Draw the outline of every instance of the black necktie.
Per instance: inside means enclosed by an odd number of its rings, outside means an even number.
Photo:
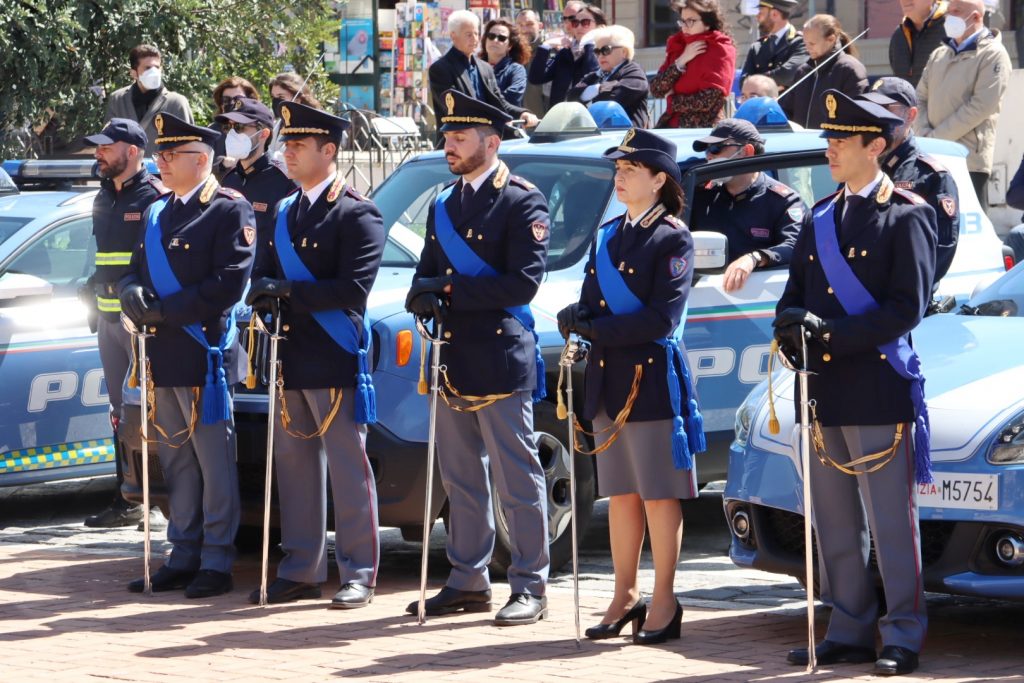
[[[471,203],[475,193],[471,184],[464,184],[462,191],[461,208],[464,213],[467,210]]]
[[[862,205],[865,200],[863,196],[848,194],[845,198],[845,204],[844,213],[840,224],[841,238],[844,239],[849,236],[852,231],[855,224],[855,220],[852,216],[857,213],[858,207]]]
[[[170,207],[167,216],[168,220],[173,221],[176,216],[181,212],[184,207],[184,204],[180,198],[175,198]]]
[[[307,196],[303,194],[300,200],[296,215],[296,223],[301,223],[310,209],[310,202]]]

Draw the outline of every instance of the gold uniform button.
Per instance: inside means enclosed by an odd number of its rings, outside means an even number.
[[[449,268],[447,269],[446,270],[446,275],[450,275],[453,274],[453,269]]]
[[[595,274],[595,269],[591,268],[590,270],[590,274]]]
[[[269,246],[273,246],[273,241],[270,241],[268,242]]]
[[[444,334],[444,338],[446,339],[450,339],[452,335],[451,331],[445,331]]]
[[[436,239],[435,235],[432,234],[431,236],[431,240],[435,240]]]
[[[599,367],[603,368],[605,364],[604,360],[602,358],[599,362]]]
[[[205,332],[207,331],[207,327],[205,326],[206,325],[202,326],[202,331]]]
[[[629,274],[634,274],[634,272],[635,272],[633,268],[629,268],[628,271]]]
[[[500,328],[499,327],[496,331],[497,336],[498,335],[502,335],[503,334],[503,330]]]
[[[290,330],[290,326],[291,325],[285,324],[283,325],[282,326],[282,331],[287,332]]]
[[[881,360],[885,360],[887,359],[887,355],[883,353],[879,355]]]
[[[155,334],[156,332],[156,328],[155,326],[151,326],[149,329],[150,334]]]
[[[482,234],[478,234],[477,237],[478,240],[482,240],[483,239],[483,235]]]
[[[814,261],[814,255],[813,254],[809,255],[809,261]]]
[[[599,301],[599,306],[602,308],[606,307],[606,301],[602,299],[602,300]]]
[[[190,246],[187,242],[184,246],[184,249],[187,250],[191,247]]]
[[[829,287],[828,287],[827,291],[830,295],[834,293],[834,292],[833,288]]]
[[[868,251],[866,250],[862,250],[861,252],[861,256],[864,257],[865,257],[868,255]]]
[[[831,361],[831,355],[827,353],[825,353],[822,358],[824,362],[827,362]]]
[[[318,243],[314,242],[313,244],[313,248],[317,248],[318,247]]]
[[[649,364],[653,364],[654,363],[654,359],[651,357],[650,356],[647,360],[647,361]]]

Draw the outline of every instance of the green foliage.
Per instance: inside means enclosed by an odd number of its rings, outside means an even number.
[[[151,43],[162,50],[165,86],[188,97],[197,122],[208,122],[213,114],[212,89],[223,77],[240,76],[251,81],[268,101],[267,82],[288,65],[304,77],[318,60],[320,42],[336,40],[338,21],[334,2],[323,0],[0,0],[0,130],[30,123],[38,127],[53,118],[59,126],[62,140],[74,140],[104,124],[105,96],[131,82],[127,52],[138,43]],[[337,86],[330,82],[321,67],[309,82],[317,96],[324,103],[337,98]],[[5,155],[0,135],[0,159]],[[101,86],[104,96],[95,93]]]

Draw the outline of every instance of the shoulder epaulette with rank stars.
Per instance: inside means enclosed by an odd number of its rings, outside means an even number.
[[[209,203],[217,193],[218,190],[221,189],[219,184],[214,176],[210,175],[206,181],[200,193],[199,198],[200,203],[205,205]]]
[[[940,162],[937,158],[927,154],[919,154],[918,159],[933,170],[937,172],[948,172],[947,167]]]
[[[335,202],[342,192],[345,190],[346,186],[344,179],[340,173],[336,175],[335,179],[329,188],[326,194],[326,200],[329,204]]]
[[[232,188],[218,187],[217,191],[221,196],[225,196],[235,200],[240,199],[244,199],[244,195]]]
[[[370,201],[368,198],[359,192],[353,187],[350,185],[346,185],[344,190],[346,195],[359,201]]]
[[[916,204],[926,204],[925,200],[919,195],[909,190],[894,188],[893,195],[904,199],[907,203]]]
[[[671,225],[677,229],[681,229],[686,227],[685,223],[679,218],[670,214],[667,214],[662,217],[667,223]]]
[[[769,189],[782,196],[787,197],[795,191],[786,185],[768,176],[768,184]]]
[[[530,190],[536,189],[535,185],[526,179],[516,175],[512,175],[509,179],[510,182],[514,184],[523,189]]]
[[[842,190],[836,190],[836,191],[824,197],[818,201],[813,205],[812,209],[816,209],[817,207],[822,206],[834,200],[840,192]]]

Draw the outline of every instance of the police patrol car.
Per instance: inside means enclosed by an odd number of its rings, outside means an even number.
[[[931,449],[934,483],[918,485],[922,563],[926,591],[1017,600],[1024,599],[1024,459],[1024,397],[1018,389],[1024,381],[1024,366],[1019,343],[1024,331],[1024,267],[1022,263],[974,295],[955,315],[928,316],[913,332],[913,343],[921,358],[931,422]],[[732,534],[730,557],[736,565],[791,575],[804,581],[803,503],[799,458],[799,426],[794,424],[793,373],[781,369],[774,375],[772,388],[781,429],[777,436],[768,432],[768,383],[761,383],[747,398],[738,410],[723,504]]]

